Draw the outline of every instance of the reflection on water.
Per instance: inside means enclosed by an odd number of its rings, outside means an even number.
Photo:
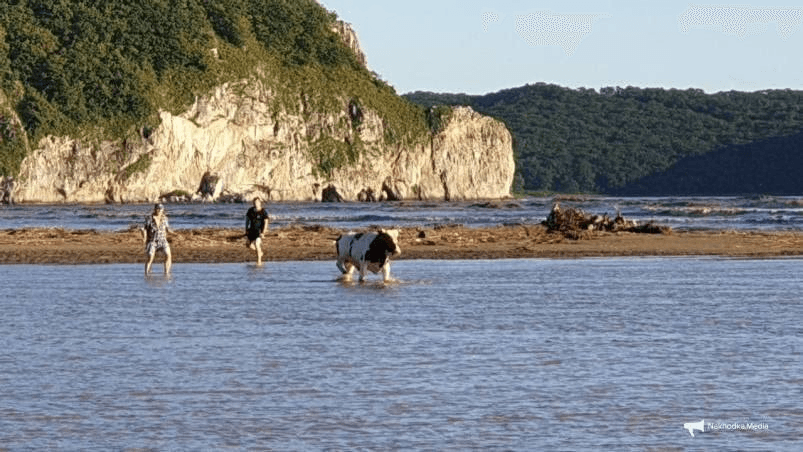
[[[56,266],[3,266],[0,281],[6,293],[0,304],[0,448],[76,450],[366,449],[643,450],[652,448],[730,450],[798,450],[803,414],[800,408],[803,339],[800,260],[640,259],[588,259],[584,260],[401,261],[394,264],[395,283],[384,285],[375,274],[365,283],[341,283],[334,262],[279,262],[259,268],[252,265],[175,265],[172,280],[156,274],[144,279],[140,265]],[[690,436],[682,424],[700,421],[766,423],[767,430],[710,431]]]
[[[149,274],[144,275],[144,279],[148,286],[155,288],[159,288],[164,287],[171,282],[173,278],[172,274],[167,274],[158,271],[160,265],[154,264],[153,272]]]
[[[555,199],[550,197],[488,202],[399,202],[377,203],[270,203],[266,205],[272,216],[272,226],[285,226],[291,224],[319,224],[345,229],[360,229],[373,225],[386,226],[430,226],[442,224],[461,224],[472,227],[480,227],[514,223],[535,224],[545,219]],[[742,229],[787,230],[803,229],[803,198],[798,197],[616,198],[587,196],[567,197],[557,197],[562,204],[583,209],[589,212],[614,216],[619,211],[627,218],[643,222],[652,221],[678,229]],[[120,230],[142,223],[152,207],[148,205],[31,205],[0,207],[0,229],[28,227],[60,227],[72,229]],[[172,226],[178,229],[209,227],[243,228],[247,204],[173,204],[166,207]]]

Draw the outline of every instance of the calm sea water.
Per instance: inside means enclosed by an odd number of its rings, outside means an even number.
[[[1,266],[0,279],[0,449],[17,450],[435,450],[648,450],[800,450],[803,443],[803,309],[800,259],[755,260],[643,258],[629,259],[451,261],[398,261],[392,269],[399,282],[383,285],[374,277],[364,284],[337,283],[334,262],[279,262],[261,268],[240,264],[175,266],[172,278],[143,278],[141,265],[47,266]],[[691,437],[682,424],[704,420],[708,430]]]
[[[432,226],[440,224],[461,224],[471,227],[493,226],[514,223],[537,224],[546,218],[553,204],[554,198],[526,198],[517,200],[493,202],[411,202],[330,204],[326,203],[267,203],[274,225],[303,224],[319,224],[346,229],[372,226]],[[618,210],[627,218],[644,222],[652,221],[681,230],[700,229],[803,230],[803,197],[643,198],[618,198],[583,196],[562,199],[561,205],[580,208],[590,213],[614,216]],[[59,227],[71,229],[121,230],[135,224],[139,225],[152,208],[151,204],[129,205],[42,205],[0,206],[0,229],[28,227]],[[244,216],[249,204],[173,204],[165,206],[172,226],[178,229],[205,227],[244,227]]]

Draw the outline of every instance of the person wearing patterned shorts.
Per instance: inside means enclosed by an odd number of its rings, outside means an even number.
[[[171,269],[172,259],[170,246],[167,240],[167,233],[169,229],[169,223],[162,204],[156,204],[153,213],[146,218],[145,224],[142,230],[143,240],[145,243],[145,249],[148,259],[145,268],[145,275],[150,274],[153,260],[157,251],[162,251],[165,255],[165,261],[164,268],[165,274],[169,274]]]

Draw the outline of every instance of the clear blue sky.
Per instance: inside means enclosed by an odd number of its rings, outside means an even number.
[[[606,86],[626,86],[680,88],[698,88],[710,93],[731,90],[749,91],[789,88],[803,91],[803,3],[750,1],[729,3],[715,9],[712,2],[696,2],[708,6],[692,9],[693,2],[672,0],[659,2],[603,0],[594,1],[438,0],[319,0],[323,5],[355,28],[367,57],[369,67],[402,93],[419,90],[425,91],[481,94],[538,82],[597,89]]]

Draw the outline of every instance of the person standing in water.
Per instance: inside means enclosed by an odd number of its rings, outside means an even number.
[[[269,223],[269,216],[267,211],[262,206],[261,198],[257,197],[253,201],[253,207],[249,208],[246,215],[246,238],[247,236],[246,246],[256,251],[257,257],[257,266],[262,265],[262,241],[261,237],[267,230]]]
[[[164,271],[166,275],[170,273],[172,261],[171,251],[170,246],[167,240],[167,233],[169,229],[169,225],[167,217],[164,212],[164,208],[162,204],[156,204],[153,213],[146,218],[145,224],[143,229],[141,229],[145,245],[145,249],[148,259],[145,268],[145,275],[150,274],[153,260],[157,251],[162,251],[165,255]]]

